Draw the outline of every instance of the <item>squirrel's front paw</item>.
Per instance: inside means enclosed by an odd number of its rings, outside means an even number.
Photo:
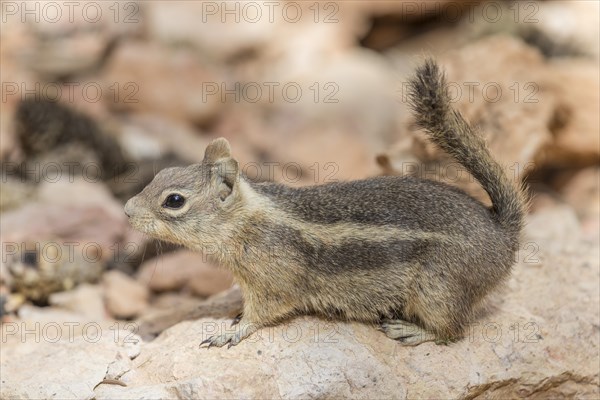
[[[239,343],[245,338],[258,330],[258,326],[254,324],[239,323],[239,325],[237,325],[235,330],[229,331],[220,335],[214,335],[205,340],[200,343],[200,347],[207,344],[206,348],[215,347],[221,347],[227,344],[227,348],[237,345]]]
[[[221,347],[228,343],[228,348],[237,344],[242,340],[239,333],[224,333],[226,334],[212,336],[205,340],[200,343],[200,347],[203,347],[203,345],[207,344],[206,348],[214,347]]]

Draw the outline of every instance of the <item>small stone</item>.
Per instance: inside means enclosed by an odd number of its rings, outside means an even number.
[[[115,318],[122,319],[127,319],[135,317],[145,310],[148,304],[148,300],[149,294],[147,288],[134,279],[117,270],[112,270],[103,275],[104,296],[107,309]]]
[[[578,172],[567,184],[561,191],[563,193],[566,200],[575,210],[581,222],[584,233],[592,237],[598,237],[600,230],[600,168],[596,167],[589,167]]]
[[[217,267],[205,264],[203,265],[199,265],[193,276],[187,285],[193,293],[200,297],[208,297],[221,292],[231,287],[233,283],[232,274],[223,267]]]
[[[600,155],[600,118],[597,111],[600,107],[600,78],[598,74],[598,63],[584,58],[582,59],[570,59],[554,61],[551,65],[552,83],[549,87],[559,100],[555,116],[550,125],[553,135],[553,141],[546,146],[540,157],[540,162],[545,166],[557,169],[597,165]]]
[[[51,294],[49,298],[49,304],[56,307],[74,312],[81,315],[86,318],[97,321],[105,319],[107,317],[102,295],[102,290],[100,286],[84,283],[69,291],[59,292]]]
[[[177,290],[187,287],[201,296],[206,296],[217,293],[231,286],[232,278],[228,271],[218,268],[208,261],[206,255],[186,250],[179,250],[146,261],[141,265],[136,279],[154,291],[161,292],[172,290]]]

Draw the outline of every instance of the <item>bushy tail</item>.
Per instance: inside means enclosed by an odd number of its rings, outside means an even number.
[[[505,230],[509,237],[511,245],[516,249],[523,224],[526,207],[525,197],[521,186],[510,181],[501,167],[492,157],[483,138],[474,131],[460,113],[451,107],[451,102],[445,78],[435,61],[428,59],[422,66],[417,69],[416,74],[409,83],[409,104],[415,112],[417,125],[426,130],[430,139],[445,151],[452,156],[472,174],[484,188],[490,197],[493,205],[491,211],[495,220]]]

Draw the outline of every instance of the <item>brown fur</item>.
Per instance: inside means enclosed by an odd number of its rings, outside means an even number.
[[[127,203],[125,209],[134,227],[153,236],[213,255],[225,266],[231,269],[243,292],[244,307],[239,330],[207,339],[209,346],[233,345],[261,327],[278,323],[295,315],[314,314],[328,318],[379,323],[388,336],[409,345],[428,340],[446,340],[459,337],[472,315],[473,308],[486,294],[509,276],[518,242],[525,208],[520,188],[512,185],[487,150],[483,141],[450,105],[444,80],[433,61],[427,61],[412,82],[412,104],[417,113],[417,122],[428,130],[430,138],[455,157],[481,182],[493,201],[493,208],[489,209],[460,190],[441,183],[406,177],[384,177],[301,188],[292,188],[272,183],[252,183],[241,175],[225,139],[218,139],[207,147],[204,162],[184,168],[172,168],[161,171],[145,189]],[[167,200],[173,195],[184,196],[184,204],[173,209]]]

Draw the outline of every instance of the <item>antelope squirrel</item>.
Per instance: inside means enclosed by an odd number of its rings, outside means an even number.
[[[523,189],[510,181],[499,164],[492,159],[484,141],[451,106],[445,78],[434,61],[428,59],[417,71],[410,83],[410,106],[415,111],[417,124],[426,130],[430,139],[455,158],[480,182],[491,198],[493,205],[490,209],[460,190],[442,183],[409,177],[382,177],[297,188],[274,183],[253,183],[242,175],[225,138],[216,139],[207,147],[202,163],[182,168],[163,169],[142,192],[128,201],[124,209],[133,227],[151,236],[180,244],[199,251],[212,250],[221,264],[230,268],[242,290],[244,305],[237,329],[210,338],[201,343],[210,346],[235,345],[262,327],[273,325],[296,315],[313,314],[327,318],[375,323],[390,337],[406,345],[415,345],[425,341],[446,341],[459,338],[475,307],[490,291],[510,275],[526,209]]]

